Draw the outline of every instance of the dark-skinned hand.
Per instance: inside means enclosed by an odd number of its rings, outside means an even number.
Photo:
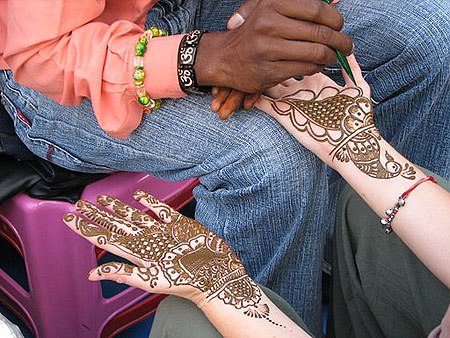
[[[239,90],[220,87],[215,87],[213,91],[214,98],[211,103],[211,109],[216,112],[218,112],[221,119],[226,119],[234,113],[235,111],[243,106],[245,110],[252,108],[254,104],[260,96],[259,94],[249,94]],[[258,6],[260,6],[261,0],[249,0],[244,3],[235,13],[228,22],[228,28],[231,30],[236,29],[243,25],[254,12],[258,10]],[[325,22],[318,15],[317,20],[321,25],[310,26],[310,28],[314,27],[319,30],[324,29],[322,25],[327,23],[332,25],[332,27],[327,26],[324,30],[336,28],[337,23]],[[317,42],[321,42],[325,40],[312,40],[312,43]],[[323,64],[314,64],[319,67],[323,67]],[[307,75],[307,73],[302,74],[300,72],[295,75]],[[335,60],[334,50],[331,53]],[[306,26],[301,25],[304,30]]]

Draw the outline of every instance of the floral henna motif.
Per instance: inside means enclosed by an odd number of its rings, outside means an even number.
[[[276,113],[283,116],[288,116],[293,126],[300,132],[306,132],[315,140],[319,142],[327,142],[335,148],[330,152],[332,158],[344,162],[352,161],[358,169],[371,177],[379,179],[387,179],[399,176],[409,179],[415,179],[415,169],[408,164],[401,166],[386,150],[383,154],[379,141],[381,138],[374,124],[373,117],[373,106],[369,98],[364,97],[361,88],[347,88],[340,90],[333,87],[325,87],[317,94],[310,90],[301,90],[277,100],[271,100],[270,104]],[[303,100],[298,98],[299,95],[311,98]],[[326,97],[318,99],[326,93]]]
[[[184,216],[166,205],[143,192],[138,192],[134,195],[139,199],[145,198],[147,205],[152,205],[152,210],[169,223],[157,222],[147,215],[109,196],[102,196],[98,199],[100,204],[127,219],[122,219],[105,212],[89,202],[81,201],[77,202],[77,210],[83,215],[101,226],[100,227],[90,224],[84,220],[77,221],[77,228],[85,237],[96,237],[99,244],[107,243],[128,254],[145,261],[148,265],[138,271],[138,276],[145,281],[149,281],[151,287],[155,287],[158,281],[157,275],[160,270],[170,285],[189,285],[198,289],[205,293],[208,299],[219,298],[226,304],[230,304],[238,309],[258,306],[261,298],[261,293],[258,287],[247,274],[244,267],[235,254],[223,240],[194,220]],[[108,269],[122,269],[121,263],[113,263]],[[137,231],[135,223],[126,220],[136,218],[139,225]],[[126,227],[124,232],[121,227]]]

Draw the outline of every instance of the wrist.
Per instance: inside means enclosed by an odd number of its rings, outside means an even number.
[[[197,54],[197,59],[194,67],[197,77],[197,82],[199,86],[217,86],[222,87],[226,86],[229,81],[225,80],[229,77],[229,72],[224,54],[224,50],[226,45],[226,32],[215,32],[213,33],[205,33],[202,38],[199,44]]]

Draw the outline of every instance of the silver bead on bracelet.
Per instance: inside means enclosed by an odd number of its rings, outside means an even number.
[[[436,179],[432,176],[428,176],[423,178],[418,181],[407,190],[399,197],[397,202],[394,207],[386,210],[385,213],[388,217],[386,218],[381,218],[380,222],[386,234],[390,234],[393,230],[391,224],[399,210],[402,207],[406,204],[406,200],[410,193],[415,189],[421,184],[425,182],[430,181],[437,184]]]

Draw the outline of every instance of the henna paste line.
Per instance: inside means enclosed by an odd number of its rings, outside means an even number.
[[[403,166],[392,157],[387,151],[383,154],[379,143],[380,137],[373,121],[373,106],[370,100],[364,97],[361,88],[346,88],[342,90],[332,87],[325,87],[317,94],[311,90],[299,90],[293,94],[287,95],[278,100],[270,100],[271,106],[278,115],[288,116],[294,128],[301,132],[307,132],[311,138],[319,142],[326,142],[334,147],[329,154],[332,158],[344,162],[352,161],[357,168],[368,176],[378,179],[389,179],[400,175],[407,179],[414,179],[416,173],[414,168],[407,163]],[[331,88],[336,95],[319,99],[320,95]],[[295,97],[304,93],[312,95],[312,99],[304,100]],[[304,123],[298,121],[297,114],[303,117]],[[356,94],[351,97],[348,93],[352,91],[356,89]],[[288,108],[282,109],[279,104],[284,104]],[[338,134],[333,138],[332,133]],[[322,133],[316,130],[321,129]]]

